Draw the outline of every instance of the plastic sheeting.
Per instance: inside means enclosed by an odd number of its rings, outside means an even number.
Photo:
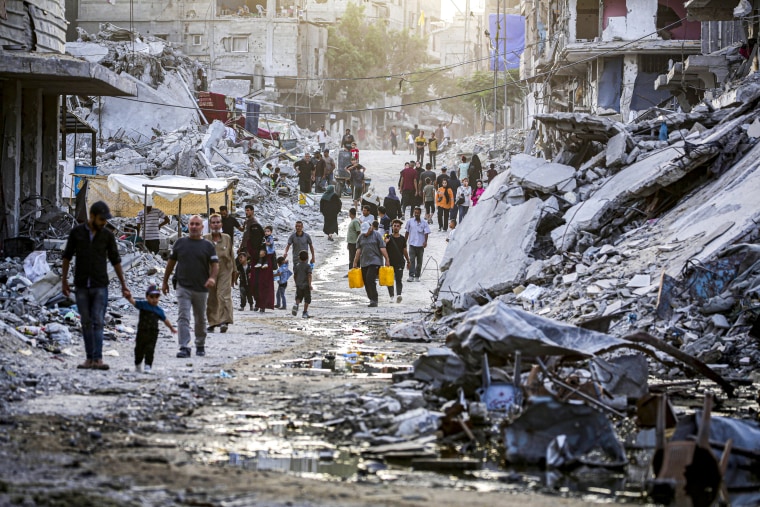
[[[584,461],[581,457],[593,450],[601,450],[605,457],[602,461],[595,461],[595,464],[617,466],[627,463],[625,453],[610,422],[604,415],[592,408],[581,404],[564,404],[549,398],[535,398],[518,419],[504,429],[504,435],[506,458],[510,463],[527,464],[541,464],[547,462],[547,449],[556,447],[555,439],[564,435],[562,450],[562,464],[567,465],[577,460]]]
[[[513,308],[500,301],[496,300],[486,305],[472,308],[468,311],[464,320],[456,329],[460,344],[466,355],[481,356],[485,351],[502,357],[520,351],[524,357],[531,356],[557,355],[575,357],[590,357],[612,348],[627,346],[628,342],[606,334],[565,324],[538,316],[525,311]]]
[[[603,71],[600,80],[598,96],[598,106],[601,108],[610,109],[620,113],[621,87],[622,83],[623,61],[623,57],[605,58]]]
[[[222,205],[228,205],[232,202],[236,180],[229,180],[221,178],[205,179],[169,175],[150,178],[143,176],[114,174],[105,179],[96,177],[88,178],[87,209],[96,201],[102,200],[109,204],[113,216],[134,217],[144,207],[145,185],[156,185],[167,188],[147,187],[147,204],[158,208],[168,215],[179,214],[181,201],[181,214],[206,213],[208,207],[217,209]],[[208,190],[208,204],[205,196]]]

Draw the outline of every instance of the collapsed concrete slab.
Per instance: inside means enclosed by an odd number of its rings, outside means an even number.
[[[566,185],[569,181],[574,179],[575,171],[573,167],[562,164],[549,162],[545,160],[522,154],[517,154],[512,157],[511,162],[511,173],[517,182],[525,188],[536,190],[543,193],[550,193],[555,191],[561,186],[565,191],[573,189],[574,185]]]
[[[455,307],[462,302],[464,297],[482,297],[484,290],[492,294],[504,292],[514,287],[534,260],[529,255],[535,243],[537,225],[541,217],[544,206],[540,199],[534,198],[518,206],[510,206],[493,197],[504,194],[498,190],[506,182],[507,174],[503,173],[490,185],[477,205],[471,208],[466,219],[459,225],[453,239],[449,244],[442,260],[442,275],[439,287],[438,299],[451,301]],[[477,251],[477,261],[473,256]]]
[[[729,169],[718,179],[706,185],[683,202],[670,213],[666,214],[658,225],[662,227],[662,242],[666,244],[674,242],[685,245],[683,248],[673,253],[668,264],[668,275],[678,276],[683,265],[690,259],[704,261],[714,256],[727,246],[735,243],[756,227],[760,219],[760,211],[757,206],[757,197],[760,193],[760,143],[747,153],[742,160]]]
[[[564,214],[565,224],[551,232],[555,247],[565,251],[573,245],[580,230],[597,230],[610,218],[610,214],[626,201],[635,198],[645,196],[681,178],[688,173],[687,169],[668,163],[674,159],[681,157],[683,153],[683,143],[677,143],[625,168],[605,182],[590,198],[571,207]],[[670,167],[670,171],[662,170],[666,165]]]
[[[102,97],[99,110],[95,108],[86,120],[94,125],[98,125],[103,137],[123,137],[119,133],[138,142],[148,141],[155,135],[157,130],[163,132],[172,131],[189,124],[199,123],[195,102],[182,78],[177,73],[167,73],[164,81],[157,89],[127,74],[122,74],[123,79],[127,79],[135,84],[137,91],[136,95],[139,99],[126,99],[115,97]]]

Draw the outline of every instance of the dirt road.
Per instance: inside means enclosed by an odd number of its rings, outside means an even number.
[[[343,222],[339,241],[329,242],[320,229],[310,230],[317,252],[311,319],[292,316],[289,311],[237,312],[228,332],[209,335],[206,358],[175,359],[176,339],[162,328],[152,374],[133,372],[133,338],[106,341],[107,372],[76,370],[84,355],[79,341],[53,356],[5,337],[0,343],[5,374],[16,376],[18,386],[5,394],[0,422],[0,505],[380,505],[586,505],[588,500],[562,498],[567,494],[516,493],[532,488],[523,482],[517,486],[498,470],[468,478],[417,472],[370,463],[376,471],[327,437],[328,422],[340,409],[333,400],[382,393],[391,383],[387,375],[351,374],[349,364],[335,369],[294,368],[296,360],[360,350],[373,351],[398,363],[411,362],[428,347],[421,344],[387,342],[384,329],[396,322],[420,318],[430,311],[431,295],[438,276],[437,267],[445,248],[445,233],[432,232],[420,282],[404,283],[402,303],[392,303],[382,296],[378,308],[368,308],[364,290],[349,290],[344,274],[348,263]],[[395,182],[407,156],[365,151],[360,155],[376,190],[382,197]],[[176,322],[176,306],[171,296],[162,301],[171,319]],[[135,325],[136,313],[125,311],[124,323]],[[294,287],[288,289],[288,306],[293,305]]]

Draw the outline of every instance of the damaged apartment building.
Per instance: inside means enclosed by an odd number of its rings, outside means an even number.
[[[7,239],[22,235],[19,226],[21,207],[20,203],[32,195],[56,204],[60,203],[62,178],[59,169],[62,158],[61,142],[68,130],[78,129],[94,135],[95,131],[70,112],[63,110],[61,96],[80,94],[95,96],[133,96],[137,94],[134,84],[100,65],[64,55],[66,24],[63,0],[0,0],[0,195],[3,219],[0,223],[0,237],[4,248],[8,245]]]
[[[107,23],[130,28],[144,35],[164,39],[189,56],[206,63],[208,70],[209,91],[240,97],[254,94],[260,99],[273,101],[294,111],[311,107],[324,108],[326,67],[327,28],[304,19],[302,11],[283,0],[268,0],[257,2],[250,0],[209,0],[160,2],[136,0],[132,2],[107,2],[100,0],[68,0],[67,18],[72,25],[91,33],[97,32],[101,24]]]
[[[530,82],[530,90],[525,105],[527,118],[543,113],[568,112],[608,115],[626,124],[652,108],[687,110],[702,99],[706,90],[720,86],[728,74],[727,54],[719,54],[723,48],[734,47],[757,34],[755,26],[733,18],[734,7],[748,0],[720,0],[711,2],[720,5],[721,16],[708,15],[711,0],[563,0],[522,0],[521,10],[526,20],[526,48],[521,63],[521,76]],[[694,3],[703,16],[697,18],[687,7]],[[714,58],[705,56],[719,52]]]

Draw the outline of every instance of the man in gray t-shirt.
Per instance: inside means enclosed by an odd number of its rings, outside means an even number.
[[[290,235],[283,256],[287,259],[288,252],[292,249],[296,258],[301,251],[310,251],[311,255],[310,263],[315,264],[315,253],[312,241],[308,233],[303,232],[303,221],[297,221],[295,225],[295,232]]]
[[[196,356],[205,356],[206,320],[206,305],[209,287],[215,287],[219,268],[218,258],[213,244],[202,237],[203,221],[200,216],[194,215],[189,219],[189,236],[178,239],[175,243],[164,274],[162,292],[167,295],[169,291],[169,280],[174,269],[177,265],[177,281],[176,294],[178,305],[178,339],[180,347],[177,357],[182,358],[190,357],[190,316],[193,315],[196,352]]]
[[[365,290],[370,302],[369,307],[378,307],[378,295],[376,283],[379,268],[384,265],[390,267],[390,261],[386,250],[386,246],[380,234],[372,228],[371,224],[365,222],[361,224],[361,234],[358,239],[356,244],[357,248],[354,261],[354,267],[361,267]]]

